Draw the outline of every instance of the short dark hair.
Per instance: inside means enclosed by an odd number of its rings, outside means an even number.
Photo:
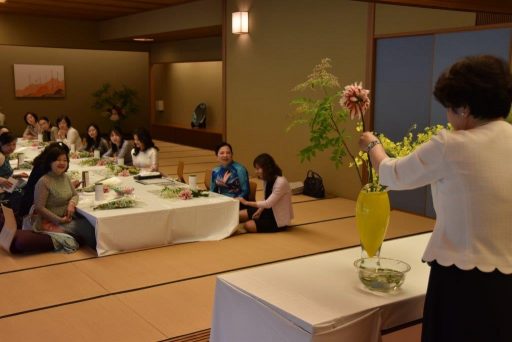
[[[63,115],[59,116],[56,120],[57,127],[59,123],[64,120],[66,123],[69,129],[71,126],[71,121],[69,117],[65,115]]]
[[[68,163],[67,167],[65,171],[67,171],[69,167],[69,149],[63,147],[62,145],[57,144],[54,146],[50,147],[46,153],[43,161],[42,162],[42,166],[43,174],[45,174],[51,171],[51,164],[58,159],[59,156],[64,155],[65,155]]]
[[[509,66],[504,60],[490,55],[469,56],[454,64],[440,76],[436,83],[434,91],[434,96],[444,107],[453,109],[466,106],[470,107],[470,113],[474,118],[492,119],[501,117],[506,118],[510,111],[512,99],[512,77]]]
[[[44,116],[41,117],[37,120],[39,121],[43,120],[49,123],[51,123],[48,117]]]
[[[38,118],[37,114],[36,114],[33,112],[26,112],[24,115],[24,120],[28,125],[28,123],[27,119],[28,115],[32,115],[34,118],[37,124]]]
[[[220,149],[225,146],[229,147],[230,150],[233,155],[233,149],[231,145],[229,143],[225,142],[222,142],[216,146],[215,150],[215,154],[217,155]]]
[[[257,166],[261,168],[263,172],[263,179],[267,181],[272,181],[278,176],[282,176],[282,171],[280,167],[276,163],[272,156],[266,153],[262,153],[255,158],[253,162],[253,166],[255,167]]]

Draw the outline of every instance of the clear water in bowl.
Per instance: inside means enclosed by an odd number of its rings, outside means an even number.
[[[378,257],[372,257],[370,258],[362,258],[355,261],[354,265],[358,271],[359,278],[365,287],[373,291],[386,292],[396,291],[404,282],[406,273],[410,270],[410,266],[406,263],[402,261],[394,259]]]

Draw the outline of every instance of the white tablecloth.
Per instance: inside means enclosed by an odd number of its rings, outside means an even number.
[[[123,182],[117,186],[124,187],[133,187],[137,205],[133,208],[105,210],[93,210],[95,193],[81,193],[77,209],[96,229],[97,253],[101,256],[123,251],[173,244],[197,241],[219,240],[230,236],[236,229],[238,224],[239,202],[231,198],[210,192],[208,197],[201,197],[188,200],[172,199],[164,199],[158,196],[163,185],[144,185],[137,182],[131,177],[117,177]],[[70,170],[89,170],[91,183],[104,176],[103,167],[80,167],[72,160]]]
[[[408,274],[402,288],[391,294],[383,294],[366,290],[360,282],[353,261],[360,257],[360,248],[353,248],[250,269],[222,275],[217,278],[211,335],[209,339],[213,342],[242,341],[246,342],[277,341],[299,342],[304,341],[362,341],[366,342],[379,341],[380,331],[398,326],[421,318],[428,277],[429,266],[421,262],[421,257],[431,233],[385,242],[382,249],[382,256],[403,260],[410,264],[412,268]]]

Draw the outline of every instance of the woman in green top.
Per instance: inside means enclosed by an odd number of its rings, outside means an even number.
[[[85,244],[94,249],[96,248],[95,230],[93,226],[83,217],[76,216],[75,209],[78,202],[78,195],[70,179],[66,173],[69,166],[69,158],[67,153],[62,147],[56,147],[49,150],[43,163],[43,172],[46,174],[40,178],[35,187],[34,202],[37,218],[34,224],[34,230],[47,233],[54,237],[69,235],[73,237],[81,244]],[[69,247],[73,246],[63,246],[63,248]]]

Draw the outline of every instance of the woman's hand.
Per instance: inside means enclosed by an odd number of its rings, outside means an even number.
[[[72,217],[76,210],[76,206],[74,202],[69,202],[68,206],[67,207],[66,217],[70,219],[68,220],[71,221]]]
[[[258,208],[254,214],[252,215],[252,219],[259,219],[263,211],[263,208]]]
[[[71,222],[72,220],[72,218],[67,216],[66,214],[65,216],[64,216],[60,218],[60,222],[61,224],[65,224]]]
[[[245,205],[249,204],[247,203],[249,202],[242,197],[239,197],[237,198],[241,204]]]
[[[57,133],[57,137],[60,139],[66,139],[67,135],[67,130],[59,129]]]
[[[22,172],[20,173],[12,176],[17,179],[20,178],[27,178],[30,176],[25,172]]]
[[[4,188],[9,188],[13,185],[9,180],[2,177],[0,177],[0,186]]]
[[[359,140],[359,147],[361,151],[366,152],[367,152],[367,148],[369,143],[379,139],[371,132],[363,132],[360,137]]]

